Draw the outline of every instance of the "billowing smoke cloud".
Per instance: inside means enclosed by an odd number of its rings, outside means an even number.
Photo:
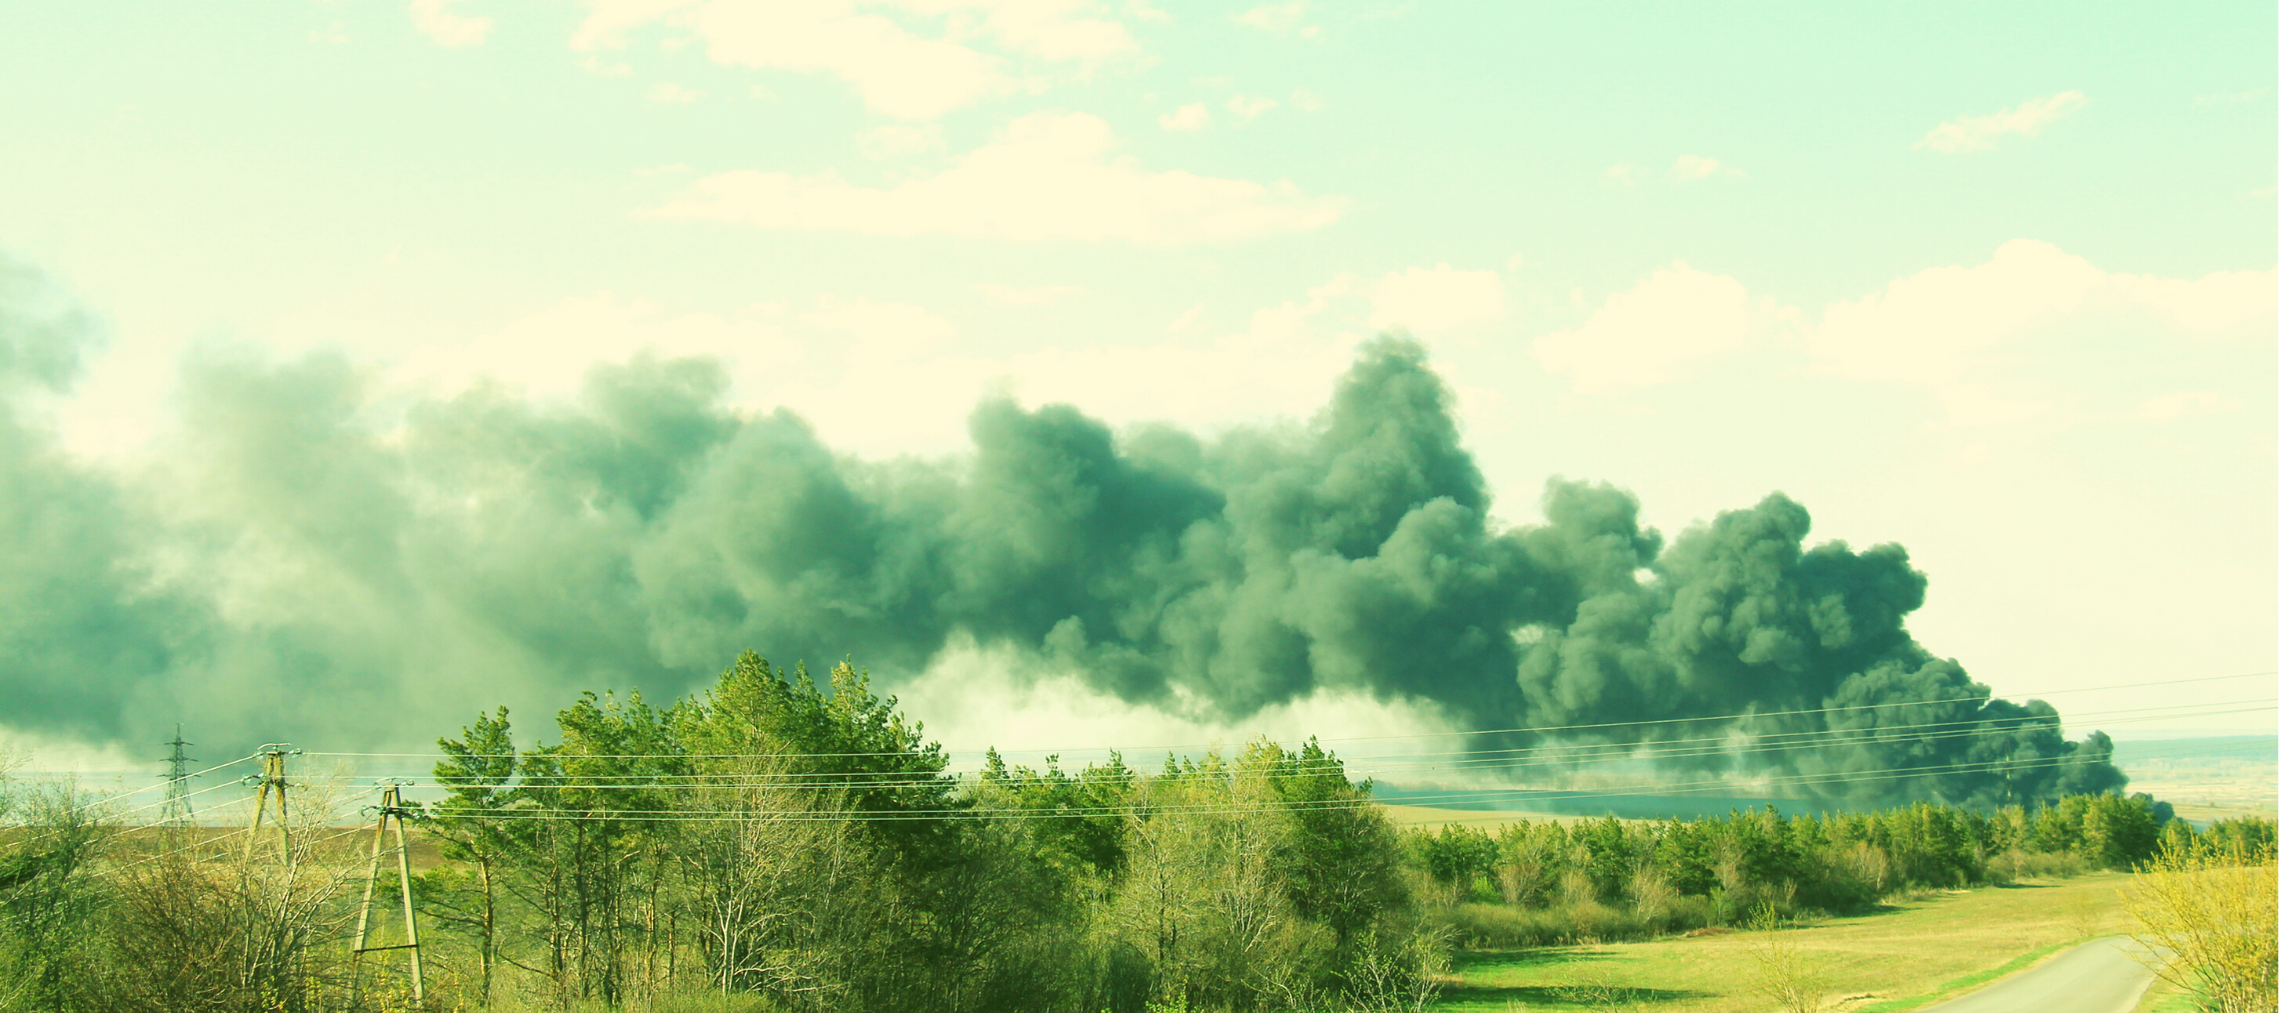
[[[956,460],[861,461],[832,453],[797,416],[730,411],[723,371],[710,361],[641,359],[595,369],[573,404],[534,403],[498,386],[403,404],[347,359],[322,353],[280,363],[245,353],[201,352],[184,365],[180,421],[149,472],[122,477],[73,463],[27,406],[36,394],[66,389],[94,331],[80,318],[49,308],[20,269],[0,302],[0,721],[95,741],[149,741],[174,720],[248,741],[285,737],[329,748],[420,742],[494,703],[550,706],[577,688],[635,687],[666,696],[703,684],[740,650],[821,662],[852,652],[887,684],[915,673],[956,637],[1020,652],[1124,699],[1229,721],[1322,690],[1431,702],[1461,726],[1479,730],[1657,721],[1643,726],[1481,736],[1482,746],[1723,739],[1679,766],[1809,775],[1817,792],[1987,801],[2118,785],[2102,742],[2065,743],[2048,706],[1997,701],[1905,631],[1927,585],[1899,547],[1806,546],[1808,514],[1779,493],[1663,544],[1626,491],[1553,479],[1537,526],[1493,526],[1485,482],[1459,439],[1448,391],[1413,342],[1372,342],[1310,425],[1244,429],[1210,440],[1164,426],[1119,433],[1067,406],[984,401],[971,416],[972,455]],[[1857,730],[1809,750],[1757,749],[1770,735]],[[1872,772],[1955,766],[1896,781]]]

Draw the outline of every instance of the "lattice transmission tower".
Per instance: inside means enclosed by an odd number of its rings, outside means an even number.
[[[187,747],[195,744],[183,740],[181,724],[177,723],[175,737],[165,744],[171,747],[166,775],[162,775],[166,785],[165,800],[162,810],[162,822],[169,827],[181,828],[190,824],[195,814],[188,797],[187,783],[190,776],[190,764],[196,761],[185,752]]]

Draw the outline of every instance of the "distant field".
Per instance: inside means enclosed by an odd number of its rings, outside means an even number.
[[[1843,1013],[1898,1013],[2030,965],[2075,941],[2125,930],[2117,889],[2128,877],[2105,872],[2070,880],[1937,893],[1877,915],[1821,921],[1793,931],[1795,944],[1825,982],[1826,1009]],[[1456,980],[1433,1009],[1455,1013],[1622,1008],[1663,1013],[1757,1013],[1768,1005],[1747,990],[1757,974],[1759,933],[1738,932],[1704,937],[1459,955]]]
[[[2219,818],[2248,815],[2270,818],[2279,814],[2279,737],[2254,736],[2126,742],[2116,743],[2113,760],[2131,779],[2130,790],[2146,792],[2171,803],[2180,815],[2201,824]]]
[[[1484,830],[1492,834],[1502,825],[1523,820],[1538,822],[1574,822],[1589,818],[1581,816],[1531,812],[1448,809],[1410,805],[1387,804],[1380,807],[1395,825],[1435,829],[1442,825],[1457,824]]]
[[[1665,795],[1580,789],[1451,787],[1425,784],[1397,784],[1379,781],[1374,795],[1398,824],[1432,826],[1455,822],[1490,829],[1519,819],[1564,821],[1610,815],[1625,819],[1688,818],[1711,816],[1768,804],[1790,814],[1837,808],[1873,807],[1881,802],[1849,804],[1832,801],[1700,793]],[[2130,791],[2148,792],[2172,804],[2179,815],[2203,826],[2216,819],[2241,816],[2279,817],[2279,737],[2234,736],[2116,743],[2113,760],[2130,778]],[[1632,783],[1654,783],[1654,771],[1642,766],[1632,772]]]
[[[247,852],[246,828],[242,826],[145,827],[133,827],[113,840],[106,852],[119,863],[134,862],[181,854],[195,861],[238,858]],[[371,823],[296,830],[328,860],[365,857],[370,854],[373,832]],[[416,826],[407,835],[414,870],[423,872],[445,863],[437,839]],[[264,826],[253,854],[263,859],[277,854],[279,843],[274,826]],[[384,858],[392,863],[394,842],[392,832],[385,842]]]
[[[1659,775],[1641,763],[1624,779],[1625,789],[1452,786],[1375,782],[1373,798],[1391,807],[1411,807],[1444,812],[1462,812],[1479,821],[1552,818],[1565,820],[1611,816],[1623,819],[1685,819],[1716,816],[1769,804],[1788,814],[1830,808],[1830,802],[1723,793],[1727,789],[1673,794],[1649,794],[1634,785],[1652,784]]]

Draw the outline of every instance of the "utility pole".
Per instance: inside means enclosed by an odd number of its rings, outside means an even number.
[[[292,864],[287,802],[286,757],[302,755],[302,750],[294,748],[288,743],[267,743],[257,752],[263,759],[262,774],[248,776],[244,782],[258,787],[247,845],[247,857],[250,861],[259,836],[258,831],[267,808],[271,790],[275,791],[278,826],[281,838],[281,855],[288,869]]]
[[[186,791],[189,766],[195,760],[186,755],[185,748],[194,744],[183,740],[181,724],[177,723],[175,737],[167,743],[172,749],[167,759],[168,771],[164,778],[166,785],[165,801],[162,811],[162,822],[169,827],[178,829],[188,825],[194,817],[194,812],[188,800]]]
[[[401,782],[390,780],[382,783],[369,867],[352,948],[351,968],[352,988],[360,992],[362,981],[359,973],[361,958],[367,952],[403,949],[410,952],[409,968],[414,1004],[425,1004],[420,945],[414,910],[408,847],[403,826],[408,810],[401,797]],[[393,822],[399,889],[406,942],[392,945],[368,945],[372,906],[385,838],[391,818]]]

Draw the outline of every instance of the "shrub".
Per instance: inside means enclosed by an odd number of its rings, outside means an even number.
[[[2025,851],[2013,848],[1987,861],[1987,870],[1990,878],[1997,882],[2012,882],[2025,879],[2069,878],[2089,872],[2088,862],[2079,855],[2071,852],[2050,853]]]
[[[2202,1009],[2226,1013],[2279,1009],[2279,914],[2273,899],[2279,888],[2270,844],[2252,850],[2195,845],[2165,849],[2141,867],[2124,896],[2126,910],[2140,926],[2134,937],[2150,948],[2173,955],[2155,971],[2195,996]]]
[[[1643,940],[1671,932],[1684,932],[1711,924],[1711,908],[1706,897],[1672,895],[1657,917],[1650,918],[1633,908],[1590,901],[1583,904],[1528,908],[1499,904],[1466,903],[1441,911],[1451,944],[1465,950],[1498,950],[1575,944],[1592,941]]]
[[[1780,1013],[1817,1013],[1826,985],[1819,967],[1795,942],[1792,929],[1783,926],[1776,911],[1769,905],[1757,909],[1749,924],[1753,934],[1749,948],[1758,965],[1757,975],[1751,983],[1751,991],[1771,1002]]]

